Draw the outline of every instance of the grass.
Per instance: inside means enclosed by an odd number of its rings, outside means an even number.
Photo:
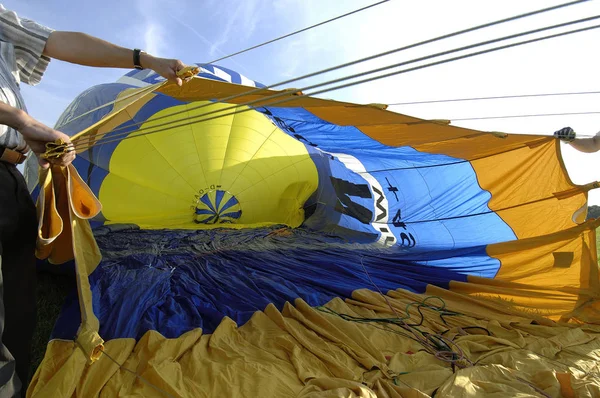
[[[75,288],[75,281],[66,276],[51,274],[47,272],[38,272],[37,302],[38,304],[36,330],[33,338],[32,347],[32,359],[30,369],[30,375],[33,376],[45,354],[46,347],[49,340],[56,321],[62,308],[65,299],[69,292]]]

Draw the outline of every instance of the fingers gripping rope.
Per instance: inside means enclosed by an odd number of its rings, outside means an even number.
[[[73,143],[68,143],[60,138],[55,141],[46,143],[45,148],[46,146],[46,152],[40,156],[44,159],[49,160],[59,159],[66,154],[75,150]]]

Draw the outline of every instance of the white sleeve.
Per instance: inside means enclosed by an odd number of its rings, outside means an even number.
[[[50,61],[49,57],[42,54],[49,36],[54,30],[25,18],[20,18],[15,12],[8,10],[0,3],[0,40],[13,44],[20,81],[30,85],[35,85],[39,83]]]

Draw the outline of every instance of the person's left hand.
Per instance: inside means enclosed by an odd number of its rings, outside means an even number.
[[[181,78],[176,74],[187,66],[181,61],[177,59],[158,58],[148,54],[142,53],[140,60],[142,67],[154,70],[155,72],[169,81],[175,83],[179,86],[182,86],[183,82]]]
[[[15,127],[23,136],[29,147],[35,154],[41,167],[47,169],[51,164],[66,167],[75,159],[76,155],[74,148],[69,136],[61,132],[49,127],[33,118],[24,111],[19,111],[18,116],[17,123]],[[67,147],[66,152],[56,158],[45,159],[41,156],[45,154],[47,149],[46,144],[56,142],[60,139]]]

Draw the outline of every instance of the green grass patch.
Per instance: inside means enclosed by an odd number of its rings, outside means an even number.
[[[31,376],[33,376],[45,354],[47,344],[49,340],[56,321],[60,313],[66,297],[75,287],[75,281],[71,277],[60,275],[51,274],[46,272],[38,272],[37,301],[38,306],[37,313],[37,323],[32,345],[32,359],[30,369]]]

